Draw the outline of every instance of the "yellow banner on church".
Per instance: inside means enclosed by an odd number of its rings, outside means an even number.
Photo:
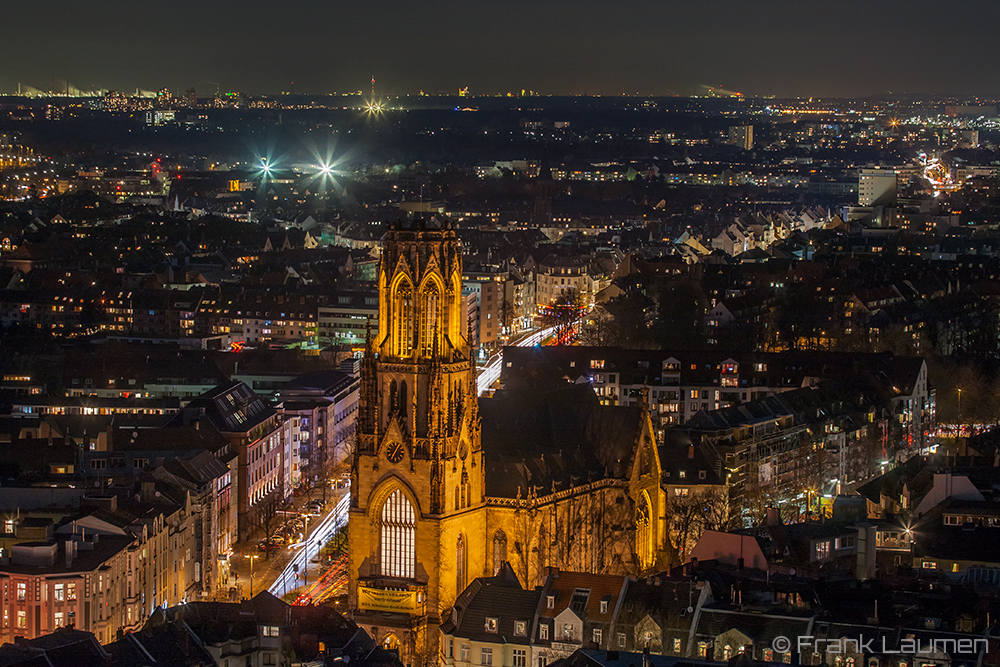
[[[417,613],[417,591],[376,589],[359,586],[358,591],[358,610],[366,610],[405,613]]]

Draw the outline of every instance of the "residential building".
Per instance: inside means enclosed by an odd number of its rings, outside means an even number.
[[[250,514],[256,504],[272,494],[290,495],[292,489],[284,486],[285,471],[284,460],[290,460],[290,443],[285,441],[281,416],[243,382],[233,381],[221,385],[193,400],[183,413],[178,414],[173,424],[197,425],[201,419],[206,419],[222,434],[237,457],[235,479],[238,541],[246,540],[250,532],[252,518]]]
[[[888,169],[860,169],[858,179],[858,205],[864,207],[892,204],[896,203],[897,177],[895,171]]]

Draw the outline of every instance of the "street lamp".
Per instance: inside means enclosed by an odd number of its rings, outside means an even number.
[[[304,587],[308,586],[308,566],[309,562],[308,549],[309,544],[307,540],[304,551],[305,553],[305,558],[304,583]],[[316,541],[317,555],[317,559],[319,555],[320,548],[322,544],[321,539]]]
[[[253,598],[253,561],[260,557],[256,554],[249,554],[244,557],[250,559],[250,581],[249,585],[250,593],[249,598]]]

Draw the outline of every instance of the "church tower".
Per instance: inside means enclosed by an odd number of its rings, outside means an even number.
[[[368,334],[361,374],[357,445],[353,462],[349,530],[349,604],[356,610],[354,619],[386,647],[399,648],[403,662],[414,666],[436,661],[439,616],[485,565],[478,563],[482,537],[469,534],[472,520],[483,503],[484,484],[475,368],[466,336],[467,318],[462,297],[462,256],[455,230],[446,222],[416,220],[394,224],[384,238],[379,279],[379,329]]]

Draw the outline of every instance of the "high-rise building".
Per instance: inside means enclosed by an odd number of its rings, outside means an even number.
[[[860,169],[859,174],[858,189],[859,205],[864,207],[894,203],[896,200],[897,178],[895,171],[888,169]]]
[[[736,146],[744,150],[751,150],[754,144],[753,133],[753,125],[738,125],[729,127],[729,134],[728,143]]]

